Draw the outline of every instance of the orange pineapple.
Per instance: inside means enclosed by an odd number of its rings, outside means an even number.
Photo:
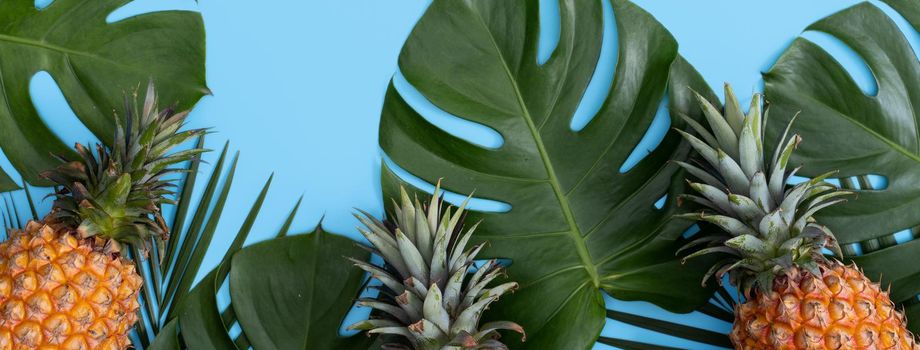
[[[698,137],[679,130],[707,164],[694,165],[677,162],[698,180],[689,184],[699,195],[684,195],[681,199],[697,203],[708,210],[681,216],[711,223],[723,229],[723,235],[700,237],[683,248],[707,246],[684,259],[711,253],[724,253],[729,257],[713,267],[705,277],[729,275],[730,282],[741,289],[747,302],[736,306],[734,325],[730,337],[737,349],[918,349],[913,336],[907,329],[904,315],[896,309],[887,292],[870,280],[855,266],[846,266],[822,253],[823,247],[841,256],[837,240],[828,228],[817,223],[813,216],[818,210],[845,201],[840,197],[850,193],[824,181],[831,173],[788,187],[788,180],[796,171],[786,172],[791,154],[801,140],[797,134],[789,137],[790,123],[771,159],[766,159],[762,139],[767,116],[761,117],[761,97],[755,94],[748,115],[744,114],[730,87],[726,85],[724,115],[701,96],[696,95],[710,127],[706,128],[692,120],[688,121]]]
[[[745,349],[916,349],[913,336],[905,327],[906,321],[903,315],[895,309],[887,293],[861,273],[855,266],[846,266],[837,262],[829,262],[819,266],[821,276],[794,267],[775,280],[772,292],[757,293],[755,298],[739,306],[736,311],[735,325],[730,336],[737,348]]]
[[[126,120],[116,117],[116,135],[113,149],[97,145],[95,154],[78,143],[76,149],[80,161],[65,162],[56,169],[41,175],[59,186],[51,213],[40,222],[30,221],[23,230],[10,232],[10,239],[0,245],[0,349],[126,349],[131,345],[128,334],[137,321],[138,293],[144,281],[132,262],[120,253],[121,243],[128,243],[146,250],[151,243],[161,244],[169,234],[160,213],[161,204],[170,203],[171,183],[163,177],[181,171],[170,166],[190,160],[203,151],[196,149],[168,154],[173,147],[201,134],[202,130],[179,131],[188,112],[175,113],[170,109],[157,111],[155,94],[151,83],[142,110],[126,102]]]

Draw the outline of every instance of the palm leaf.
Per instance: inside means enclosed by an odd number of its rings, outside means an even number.
[[[145,271],[148,275],[140,296],[146,308],[145,321],[139,323],[139,337],[141,345],[146,348],[160,332],[174,318],[169,314],[176,304],[181,303],[188,297],[191,286],[182,282],[193,278],[198,272],[204,257],[203,251],[209,247],[217,223],[223,214],[222,209],[232,185],[237,163],[238,154],[224,170],[229,147],[225,145],[214,166],[214,170],[206,183],[197,207],[190,205],[191,194],[196,185],[199,162],[192,163],[182,182],[181,198],[172,221],[169,245],[159,250],[159,259],[134,259],[139,265],[139,271]],[[271,177],[263,188],[240,232],[235,236],[235,240],[245,240],[251,227],[251,222],[261,206],[264,200],[271,182]],[[183,249],[175,249],[179,242],[185,247],[194,247],[194,254],[190,252],[193,248]],[[198,147],[204,145],[204,137],[198,140]],[[185,227],[186,217],[192,217],[192,221]],[[226,172],[221,185],[221,172]],[[145,330],[145,325],[149,326],[150,330]]]
[[[713,346],[727,348],[733,348],[731,342],[726,334],[673,322],[611,310],[607,310],[607,317],[611,320],[618,321],[628,325],[636,326],[648,331],[655,332],[680,338],[690,341]],[[666,349],[667,347],[641,341],[602,336],[598,340],[599,343],[610,345],[625,349]],[[732,311],[728,309],[721,309],[722,314],[732,315]]]
[[[797,38],[764,76],[767,98],[772,104],[771,116],[781,119],[770,130],[773,135],[798,110],[802,115],[796,120],[795,129],[805,139],[794,160],[804,164],[803,175],[813,176],[826,171],[839,170],[842,186],[857,189],[858,197],[845,204],[823,211],[818,220],[833,229],[849,258],[857,263],[869,277],[891,286],[891,299],[905,306],[909,320],[920,317],[916,296],[920,291],[920,266],[904,263],[920,255],[920,242],[914,240],[920,220],[920,112],[920,61],[894,20],[878,7],[869,3],[862,3],[827,17],[809,26],[807,30],[829,34],[854,50],[866,63],[878,86],[876,94],[865,94],[842,65],[816,43],[804,38]],[[915,30],[920,28],[920,8],[914,0],[883,0]],[[873,187],[868,174],[880,174],[888,179],[887,187]],[[911,322],[912,331],[920,331],[920,323]],[[910,242],[898,244],[899,237]]]
[[[47,71],[61,88],[69,104],[82,123],[100,139],[108,143],[114,134],[112,111],[121,107],[124,92],[136,90],[138,83],[153,79],[161,91],[162,101],[180,101],[179,110],[188,109],[209,91],[205,84],[204,53],[204,26],[200,14],[182,11],[171,11],[146,14],[107,24],[107,16],[131,0],[102,0],[98,1],[58,0],[39,11],[32,0],[7,0],[0,3],[0,55],[4,59],[0,75],[0,147],[26,183],[37,185],[47,185],[38,176],[39,172],[58,165],[52,154],[73,158],[76,154],[56,136],[40,117],[29,96],[30,79],[38,72]],[[19,189],[8,174],[0,169],[0,192]]]
[[[618,322],[613,327],[618,330],[625,326],[634,327],[641,329],[641,339],[635,336],[621,337],[617,335],[600,337],[597,343],[613,346],[620,349],[641,350],[660,350],[677,349],[670,346],[665,346],[660,344],[680,345],[690,348],[698,347],[703,344],[709,348],[734,348],[727,334],[723,332],[695,326],[695,320],[710,318],[705,323],[718,328],[727,328],[734,322],[734,307],[738,301],[736,295],[724,286],[720,285],[716,290],[716,295],[696,310],[695,318],[679,315],[653,312],[650,318],[648,314],[633,314],[629,308],[621,310],[613,309],[607,309],[607,322]],[[650,309],[646,307],[642,307],[643,312]],[[664,339],[668,337],[673,339]]]
[[[603,28],[603,3],[594,1],[560,1],[561,29],[559,45],[545,64],[538,63],[539,11],[537,1],[434,1],[411,33],[398,60],[401,74],[423,97],[446,113],[498,132],[504,140],[499,147],[482,146],[440,129],[417,111],[393,83],[387,93],[380,128],[380,145],[392,161],[383,163],[384,198],[392,197],[405,181],[396,174],[395,166],[431,185],[443,176],[446,190],[511,205],[509,212],[471,212],[470,221],[484,220],[475,238],[490,243],[482,256],[511,259],[509,276],[523,287],[511,297],[498,303],[487,316],[515,321],[527,329],[528,343],[547,349],[583,349],[592,347],[603,326],[606,312],[601,292],[626,300],[646,300],[673,311],[690,312],[711,296],[711,290],[699,286],[708,261],[697,261],[684,266],[674,254],[689,223],[671,218],[677,211],[676,198],[683,184],[681,173],[666,160],[686,158],[688,150],[674,133],[666,136],[659,146],[630,170],[619,170],[645,133],[664,97],[670,100],[670,111],[700,117],[689,96],[688,85],[716,100],[698,74],[677,55],[677,45],[669,33],[647,13],[625,0],[611,2],[618,31],[619,58],[611,90],[595,116],[583,129],[575,130],[569,125],[598,64]],[[652,204],[668,193],[668,199],[661,210]],[[672,118],[672,126],[682,127],[684,120]]]

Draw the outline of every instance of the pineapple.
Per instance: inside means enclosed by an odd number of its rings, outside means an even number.
[[[349,329],[366,331],[370,334],[382,334],[399,337],[404,342],[385,344],[384,348],[429,350],[446,349],[508,349],[498,338],[498,330],[510,330],[524,334],[523,328],[512,322],[502,321],[492,322],[479,326],[480,318],[485,309],[502,295],[517,288],[518,284],[514,282],[488,287],[493,280],[503,274],[503,268],[494,260],[487,261],[473,273],[469,271],[478,252],[484,247],[483,243],[464,251],[478,223],[463,232],[464,204],[453,212],[450,205],[444,205],[437,186],[428,206],[422,206],[417,199],[413,202],[405,190],[401,188],[401,204],[394,203],[395,215],[383,223],[364,212],[356,216],[366,228],[358,229],[375,248],[370,250],[384,259],[385,266],[381,267],[353,259],[349,259],[358,267],[366,271],[383,283],[378,299],[362,299],[358,304],[378,310],[381,318],[374,318],[351,325]]]
[[[58,186],[51,213],[40,222],[30,221],[23,230],[10,232],[10,239],[0,245],[0,350],[13,349],[128,349],[131,344],[128,334],[137,321],[138,293],[144,283],[133,262],[120,253],[121,244],[128,243],[145,250],[151,242],[163,243],[168,233],[160,212],[160,204],[172,202],[165,197],[172,194],[171,183],[163,177],[181,171],[169,166],[189,160],[203,151],[196,149],[168,154],[173,147],[201,134],[203,130],[178,131],[188,112],[175,113],[170,109],[157,111],[156,97],[151,83],[142,109],[126,100],[126,120],[116,117],[116,135],[113,149],[97,145],[95,154],[80,144],[75,145],[80,161],[67,162],[41,175]]]
[[[694,202],[709,210],[681,216],[716,225],[725,231],[722,235],[701,237],[683,248],[706,246],[685,258],[712,253],[725,253],[729,257],[711,268],[706,277],[729,275],[729,281],[743,292],[746,302],[736,307],[734,325],[729,337],[737,349],[917,349],[913,335],[907,330],[905,316],[895,308],[887,292],[870,280],[854,265],[847,266],[821,252],[824,247],[841,257],[840,248],[832,232],[812,217],[819,209],[844,201],[843,196],[850,193],[824,181],[832,172],[789,187],[786,182],[797,170],[787,171],[790,155],[802,139],[797,135],[789,136],[790,122],[771,159],[765,159],[762,140],[767,114],[761,115],[761,97],[755,94],[748,115],[743,113],[730,87],[725,85],[726,104],[724,116],[700,95],[696,95],[710,127],[706,128],[692,120],[685,118],[698,137],[678,130],[706,162],[698,166],[677,162],[701,182],[690,182],[690,187],[700,195],[685,195],[680,199]]]

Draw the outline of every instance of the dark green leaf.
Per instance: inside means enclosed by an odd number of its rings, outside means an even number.
[[[288,234],[291,226],[296,216],[297,212],[301,205],[303,200],[303,195],[298,200],[294,207],[289,214],[287,218],[277,234],[276,237],[282,237]],[[319,223],[322,224],[322,218]]]
[[[217,270],[213,270],[184,298],[178,316],[182,336],[189,349],[200,349],[225,350],[236,349],[233,339],[229,335],[226,328],[221,320],[221,314],[217,304],[216,297],[219,286],[215,280]]]
[[[9,175],[4,172],[3,169],[0,169],[0,192],[4,192],[13,191],[19,189],[20,187],[16,182],[11,179]]]
[[[102,0],[98,1],[58,0],[39,11],[32,0],[10,0],[0,2],[0,56],[4,57],[0,79],[0,146],[13,165],[29,184],[46,184],[38,179],[39,172],[58,165],[51,155],[76,156],[70,147],[57,138],[39,116],[31,100],[28,87],[32,76],[41,71],[47,71],[61,88],[71,107],[83,123],[101,140],[111,141],[114,134],[112,111],[121,111],[124,94],[132,92],[140,85],[153,78],[161,92],[161,99],[167,103],[178,102],[181,109],[189,108],[208,92],[205,82],[204,56],[205,52],[204,29],[201,16],[195,12],[171,11],[140,15],[109,24],[105,18],[130,0]],[[7,188],[5,181],[0,180],[0,189]]]
[[[320,227],[316,232],[306,235],[287,236],[256,244],[242,250],[233,257],[230,272],[230,284],[232,304],[245,335],[255,349],[365,349],[372,339],[362,336],[343,338],[338,333],[341,324],[359,291],[364,276],[363,272],[345,261],[343,256],[366,260],[370,255],[349,239],[323,232]]]
[[[157,337],[146,349],[149,350],[178,350],[182,349],[182,345],[180,343],[178,332],[178,319],[174,319],[166,324],[161,330]]]
[[[581,131],[572,131],[569,123],[595,70],[601,46],[603,22],[601,2],[591,1],[566,2],[561,8],[561,38],[550,60],[539,66],[536,55],[539,32],[538,1],[454,1],[434,1],[411,34],[400,55],[399,66],[406,79],[433,104],[458,117],[499,131],[505,143],[497,149],[483,148],[439,129],[413,110],[392,85],[387,93],[380,128],[380,145],[396,164],[432,184],[443,176],[445,189],[511,204],[508,213],[470,213],[470,222],[484,219],[476,238],[491,243],[481,257],[511,258],[510,279],[521,283],[521,290],[497,304],[486,316],[518,322],[527,330],[528,344],[538,344],[543,349],[584,349],[592,347],[604,323],[605,308],[601,290],[621,299],[643,299],[674,311],[688,312],[710,297],[711,291],[699,287],[707,262],[695,261],[683,267],[674,255],[690,222],[674,219],[677,194],[682,193],[682,174],[666,160],[685,158],[689,150],[673,132],[631,170],[622,173],[618,170],[647,130],[668,87],[669,70],[673,65],[672,109],[699,118],[699,109],[686,101],[689,85],[711,97],[709,89],[686,62],[677,59],[677,45],[671,36],[652,16],[625,0],[612,1],[619,35],[619,58],[612,89],[594,119]],[[396,195],[399,181],[386,166],[383,172],[386,198]],[[664,194],[671,194],[662,211],[652,205]],[[684,127],[684,122],[674,117],[673,126]]]

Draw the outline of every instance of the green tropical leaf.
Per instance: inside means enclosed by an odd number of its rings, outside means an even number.
[[[804,38],[797,38],[765,75],[766,97],[771,104],[771,135],[778,135],[780,128],[798,111],[802,111],[793,128],[804,138],[792,162],[805,164],[801,174],[811,177],[827,171],[839,170],[843,187],[857,188],[858,196],[845,204],[828,208],[818,215],[818,220],[830,227],[849,254],[855,256],[854,244],[860,245],[867,254],[851,257],[871,278],[880,279],[883,285],[891,285],[891,299],[906,304],[908,316],[920,314],[916,301],[920,288],[920,268],[915,264],[904,264],[920,254],[920,242],[913,241],[898,245],[893,233],[920,226],[920,116],[920,63],[908,41],[892,19],[879,8],[869,3],[861,3],[811,24],[807,29],[829,34],[851,48],[864,60],[878,85],[877,95],[864,93],[842,65],[817,44]],[[914,29],[920,29],[920,6],[908,0],[886,0],[885,2],[901,14]],[[882,189],[872,189],[867,174],[879,174],[888,178],[888,186]],[[920,332],[920,324],[912,322],[912,329]]]
[[[254,245],[242,250],[233,257],[230,273],[230,287],[233,307],[242,328],[255,349],[364,349],[374,340],[365,336],[341,337],[338,333],[345,316],[351,308],[364,280],[364,273],[343,260],[343,256],[354,257],[365,260],[369,259],[369,253],[347,238],[327,233],[320,228],[311,234],[282,237]]]
[[[10,0],[0,2],[0,55],[3,59],[0,74],[0,147],[28,184],[47,185],[37,177],[39,172],[54,167],[59,163],[50,155],[75,156],[74,152],[57,137],[41,119],[32,103],[28,88],[31,78],[38,72],[47,71],[61,88],[69,104],[84,125],[100,139],[108,143],[114,134],[112,110],[121,110],[124,96],[152,78],[157,84],[162,101],[177,101],[179,110],[189,109],[207,92],[204,64],[205,47],[203,22],[200,14],[183,11],[168,11],[141,15],[112,23],[106,23],[107,16],[131,0],[102,0],[98,1],[56,0],[42,10],[37,9],[33,0]],[[15,189],[13,182],[0,169],[0,191]]]
[[[216,277],[217,270],[213,270],[190,292],[184,302],[178,316],[178,320],[181,327],[181,333],[188,349],[235,349],[236,345],[228,333],[228,328],[221,320],[221,313],[218,307],[216,296],[220,286],[217,282]]]
[[[380,129],[380,145],[396,165],[431,184],[444,177],[446,190],[510,204],[510,212],[471,212],[471,223],[483,219],[476,238],[491,243],[481,256],[511,259],[510,279],[521,283],[521,289],[495,306],[486,316],[519,322],[528,333],[527,344],[538,344],[540,349],[584,349],[592,347],[604,324],[605,312],[602,291],[621,299],[646,300],[673,311],[688,312],[711,296],[711,290],[699,286],[708,261],[694,261],[683,267],[675,256],[688,222],[672,219],[683,176],[667,159],[684,159],[689,151],[676,134],[668,134],[657,148],[626,173],[618,170],[647,130],[668,87],[669,70],[673,77],[670,97],[672,111],[700,117],[689,98],[689,85],[717,101],[696,72],[677,55],[677,45],[669,33],[649,14],[625,0],[612,1],[619,35],[619,58],[611,92],[592,121],[581,130],[573,131],[569,123],[597,66],[603,31],[602,3],[590,1],[560,2],[561,33],[558,45],[546,64],[538,64],[536,56],[539,28],[537,1],[479,1],[434,1],[413,30],[399,58],[399,67],[406,80],[434,105],[455,116],[491,128],[501,134],[504,144],[496,148],[482,147],[441,130],[411,108],[392,84],[386,95]],[[385,163],[383,174],[385,198],[394,196],[401,181]],[[662,210],[652,205],[665,194],[670,194]],[[673,117],[672,126],[683,127],[683,121]]]
[[[162,330],[163,335],[156,338],[146,349],[149,350],[168,350],[181,349],[182,345],[178,336],[178,319],[174,319],[165,325]]]
[[[20,187],[15,181],[11,179],[9,175],[5,173],[1,168],[0,171],[0,193],[5,192],[12,191],[20,189]]]

